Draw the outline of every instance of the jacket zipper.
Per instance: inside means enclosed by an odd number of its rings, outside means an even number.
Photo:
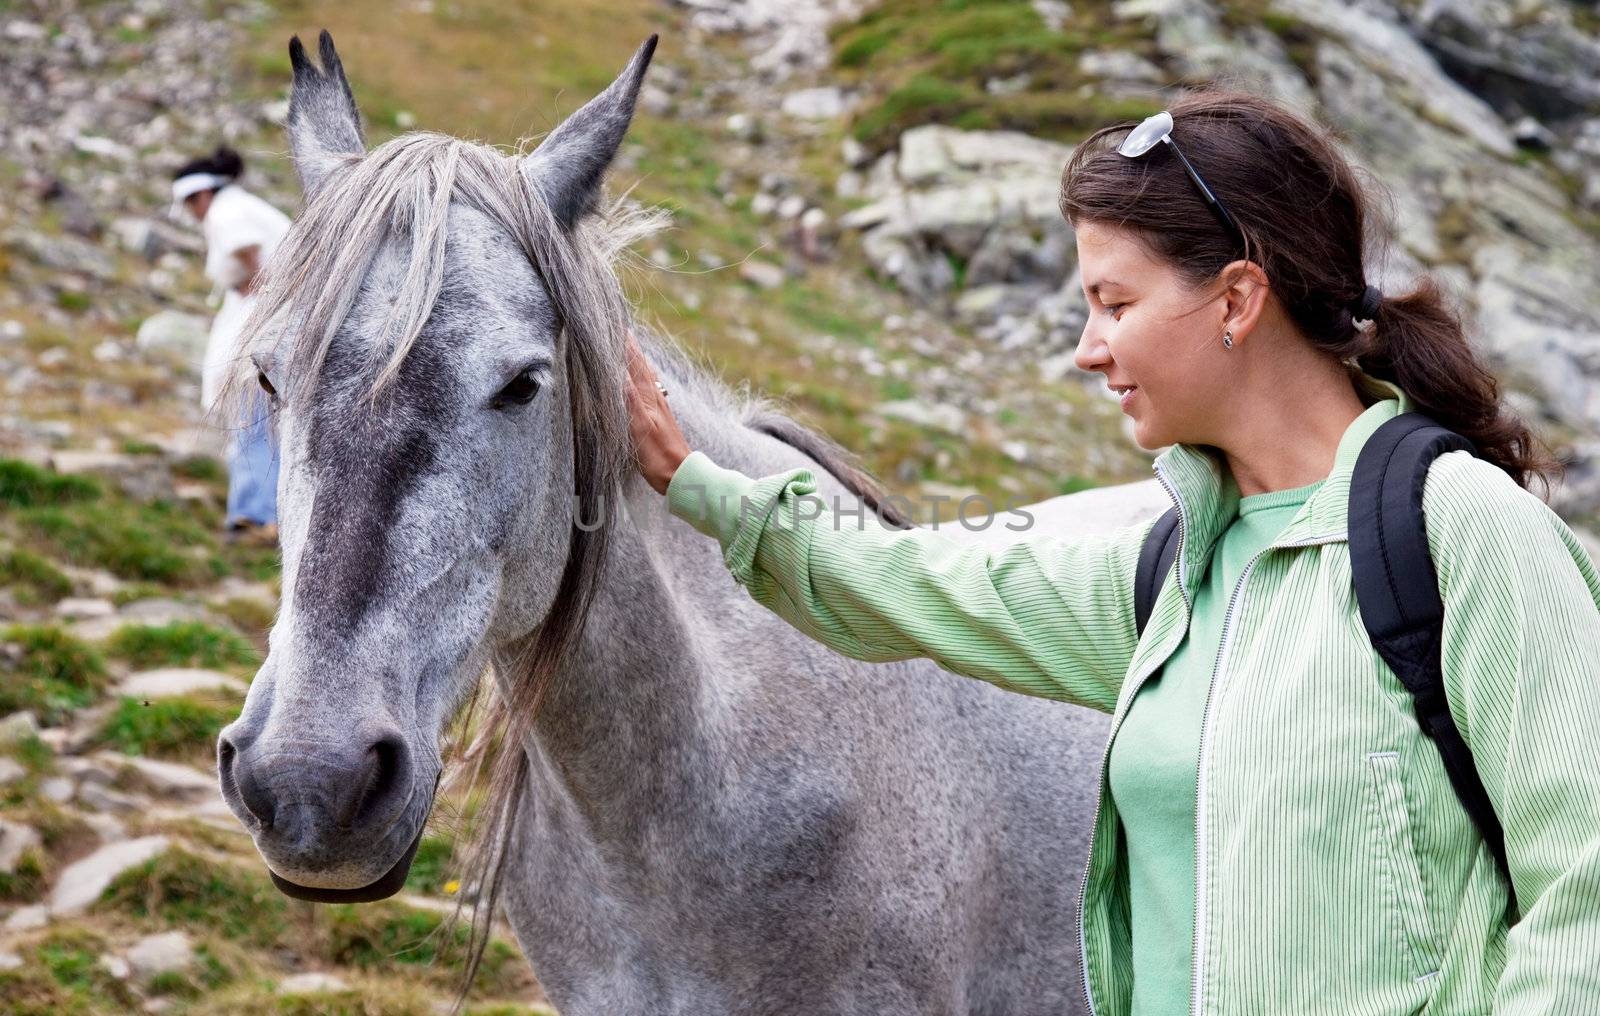
[[[1178,582],[1185,609],[1186,622],[1183,630],[1187,630],[1188,620],[1192,618],[1192,607],[1185,583],[1184,554],[1187,526],[1183,504],[1176,491],[1159,467],[1155,467],[1155,475],[1172,500],[1177,513],[1177,544],[1174,556],[1176,561]],[[1078,899],[1080,959],[1082,989],[1087,1011],[1092,1016],[1095,1012],[1088,972],[1088,957],[1084,908],[1090,864],[1086,857],[1084,877],[1080,880]],[[1091,856],[1096,835],[1111,744],[1116,732],[1114,727],[1108,734],[1102,757],[1095,804],[1092,813],[1088,852]],[[1155,671],[1153,669],[1138,679],[1140,685]]]
[[[1224,617],[1218,653],[1203,709],[1196,784],[1195,897],[1192,945],[1191,1015],[1201,1016],[1203,1007],[1204,963],[1201,932],[1205,921],[1205,830],[1204,793],[1212,723],[1212,704],[1217,692],[1230,646],[1235,612],[1241,608],[1247,581],[1257,562],[1270,550],[1305,547],[1340,541],[1347,538],[1345,534],[1328,534],[1290,543],[1269,545],[1252,557],[1243,570],[1231,596]]]

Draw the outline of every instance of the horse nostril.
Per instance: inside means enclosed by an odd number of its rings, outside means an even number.
[[[247,762],[240,760],[238,751],[231,739],[225,735],[219,739],[218,759],[220,779],[225,787],[231,784],[245,808],[259,823],[262,830],[271,829],[275,816],[275,804],[272,797],[255,778]]]
[[[363,824],[382,811],[401,783],[405,752],[403,740],[396,735],[387,735],[376,740],[367,749],[359,778],[354,784],[357,790],[346,799],[346,805],[337,817],[341,824],[349,826]]]

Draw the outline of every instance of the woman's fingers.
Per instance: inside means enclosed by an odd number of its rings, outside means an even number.
[[[665,396],[661,393],[656,376],[630,332],[626,339],[626,354],[628,363],[627,398],[636,463],[641,473],[655,490],[664,493],[673,473],[689,452],[685,441]]]

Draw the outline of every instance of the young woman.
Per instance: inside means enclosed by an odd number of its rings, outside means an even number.
[[[929,530],[894,531],[794,510],[815,488],[807,468],[756,479],[722,467],[686,445],[648,364],[634,351],[629,401],[640,469],[676,515],[721,542],[734,576],[755,598],[834,650],[869,661],[926,656],[957,673],[1114,714],[1082,897],[1085,987],[1096,1014],[1600,1013],[1600,576],[1565,524],[1525,487],[1547,469],[1530,432],[1508,411],[1431,279],[1396,297],[1372,289],[1364,256],[1369,208],[1351,168],[1322,130],[1264,100],[1232,93],[1198,92],[1129,134],[1126,124],[1098,132],[1075,151],[1064,175],[1061,207],[1074,228],[1089,316],[1076,354],[1079,367],[1104,374],[1146,449],[1170,445],[1154,466],[1181,513],[1181,548],[1141,639],[1135,634],[1134,566],[1151,522],[1092,540],[1038,535],[996,552]],[[1427,533],[1445,607],[1443,662],[1450,706],[1504,827],[1515,900],[1419,726],[1410,696],[1369,642],[1352,589],[1345,502],[1360,447],[1383,421],[1415,408],[1471,439],[1482,457],[1455,451],[1435,460],[1424,486]]]
[[[215,411],[218,396],[236,355],[237,338],[254,302],[253,293],[261,267],[290,227],[288,216],[236,183],[244,168],[239,154],[224,146],[210,155],[190,161],[175,173],[172,187],[174,216],[184,210],[201,226],[207,247],[205,271],[221,295],[222,303],[212,325],[202,368],[201,402],[208,413]],[[249,530],[263,542],[275,539],[278,460],[271,442],[265,400],[258,398],[234,436],[229,452],[230,481],[225,523],[230,532]]]

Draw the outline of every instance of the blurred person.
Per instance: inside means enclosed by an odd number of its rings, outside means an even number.
[[[208,415],[216,412],[220,391],[236,356],[239,332],[251,309],[261,268],[290,226],[289,217],[236,182],[243,171],[242,158],[230,148],[220,145],[212,154],[188,161],[175,173],[172,188],[174,218],[186,213],[200,226],[206,245],[205,273],[214,282],[213,299],[220,293],[222,303],[213,321],[202,365],[201,403]],[[279,461],[270,433],[267,399],[258,394],[246,406],[228,452],[229,480],[225,525],[231,534],[247,534],[266,543],[276,539],[276,492]]]

